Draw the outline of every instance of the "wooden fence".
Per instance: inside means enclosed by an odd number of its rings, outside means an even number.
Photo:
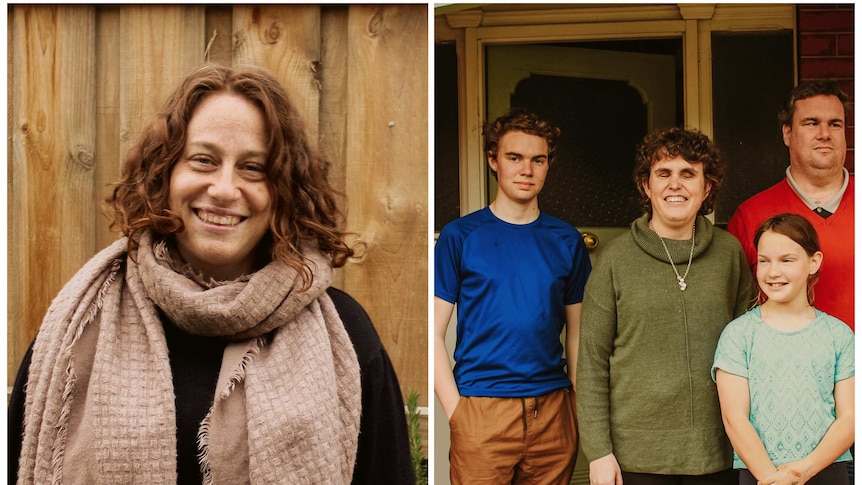
[[[162,6],[11,5],[8,10],[9,74],[8,149],[8,336],[7,375],[11,384],[23,355],[36,332],[48,305],[63,285],[93,254],[116,239],[98,205],[119,172],[119,162],[167,96],[194,67],[206,61],[227,65],[254,64],[266,68],[280,79],[333,164],[333,182],[349,199],[348,226],[357,254],[338,274],[335,284],[355,297],[369,313],[394,364],[405,396],[410,389],[423,393],[419,404],[427,407],[428,279],[427,4],[415,5]]]

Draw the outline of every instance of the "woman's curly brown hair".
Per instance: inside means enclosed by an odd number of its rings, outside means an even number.
[[[181,218],[169,209],[169,188],[172,169],[183,154],[189,122],[197,106],[208,96],[218,93],[236,94],[250,101],[261,109],[265,121],[268,155],[266,170],[273,211],[268,234],[261,243],[260,250],[268,250],[272,259],[281,261],[299,272],[307,286],[311,284],[312,273],[301,251],[303,242],[316,247],[329,256],[334,267],[342,267],[353,253],[344,240],[345,232],[339,230],[345,216],[336,201],[344,196],[330,185],[327,179],[329,163],[309,142],[304,123],[285,91],[273,77],[262,69],[250,66],[234,68],[211,64],[196,68],[168,98],[152,124],[146,128],[136,145],[129,151],[122,166],[121,177],[111,194],[105,198],[106,211],[113,212],[112,228],[118,228],[129,240],[129,253],[134,253],[138,234],[148,229],[167,237],[185,230]]]
[[[661,129],[653,131],[645,137],[637,148],[634,178],[638,190],[641,196],[641,202],[646,212],[652,216],[652,208],[650,199],[645,191],[644,186],[649,180],[653,163],[662,160],[680,157],[690,163],[702,163],[705,183],[711,184],[711,188],[699,210],[698,215],[708,215],[714,211],[717,194],[722,183],[725,170],[717,149],[709,137],[696,130],[688,130],[675,127],[668,129]]]

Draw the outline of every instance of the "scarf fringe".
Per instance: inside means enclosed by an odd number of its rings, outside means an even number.
[[[74,394],[76,379],[73,369],[72,359],[70,357],[65,370],[66,380],[66,384],[62,396],[62,403],[57,428],[57,434],[54,439],[52,461],[51,460],[52,474],[52,485],[60,485],[62,482],[63,468],[63,462],[65,451],[65,445],[68,434],[68,422],[71,411],[72,394]]]
[[[217,401],[226,399],[233,391],[237,384],[244,381],[249,364],[251,363],[258,354],[260,350],[265,344],[267,339],[262,336],[256,338],[251,341],[249,347],[246,352],[233,375],[229,379],[225,389],[218,396]]]
[[[83,333],[85,328],[94,321],[103,305],[104,296],[115,279],[121,264],[122,260],[115,260],[112,264],[110,271],[89,308],[81,324],[74,330],[74,334],[67,350],[65,375],[66,381],[62,395],[60,413],[58,418],[57,433],[54,440],[51,464],[52,470],[52,484],[58,485],[62,483],[63,471],[63,462],[65,454],[65,447],[68,436],[68,424],[71,414],[72,403],[76,385],[77,377],[74,371],[74,362],[72,356],[72,349]]]
[[[248,367],[268,340],[264,337],[259,337],[252,340],[247,350],[236,369],[228,381],[225,389],[221,391],[215,399],[206,416],[201,423],[197,437],[198,445],[198,459],[200,468],[203,478],[203,485],[214,485],[209,455],[211,418],[217,402],[221,401],[229,397],[229,396],[240,382],[244,381]]]
[[[212,414],[214,410],[214,403],[201,423],[197,437],[198,445],[198,461],[202,476],[202,485],[214,485],[209,457],[209,437]]]

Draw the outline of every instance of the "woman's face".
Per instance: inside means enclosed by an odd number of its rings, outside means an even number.
[[[648,181],[644,185],[644,190],[650,201],[652,209],[652,223],[661,236],[678,239],[690,239],[690,230],[699,211],[711,188],[711,184],[707,184],[703,171],[703,162],[691,163],[678,156],[674,158],[666,158],[653,163]]]
[[[188,263],[206,275],[221,280],[231,280],[256,270],[255,263],[258,259],[255,250],[268,230],[273,208],[266,172],[267,154],[264,117],[259,108],[241,96],[225,93],[218,93],[206,97],[193,112],[188,126],[185,150],[171,172],[169,206],[183,221],[185,229],[176,235],[179,253]]]

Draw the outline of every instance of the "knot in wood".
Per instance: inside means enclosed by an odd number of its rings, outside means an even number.
[[[273,22],[264,30],[263,35],[262,42],[269,44],[276,44],[282,36],[283,25],[279,22]]]
[[[314,79],[320,79],[321,63],[318,59],[314,61],[309,61],[308,64],[310,70],[312,74]]]
[[[91,150],[82,146],[78,146],[74,148],[72,154],[72,159],[85,169],[90,170],[94,168],[94,156]]]
[[[349,245],[354,252],[353,256],[349,260],[355,263],[359,263],[363,262],[367,254],[368,244],[360,239],[358,239],[352,244]]]
[[[369,36],[375,37],[379,35],[381,30],[382,30],[384,21],[382,12],[378,7],[374,12],[369,20],[367,28],[367,32]]]

